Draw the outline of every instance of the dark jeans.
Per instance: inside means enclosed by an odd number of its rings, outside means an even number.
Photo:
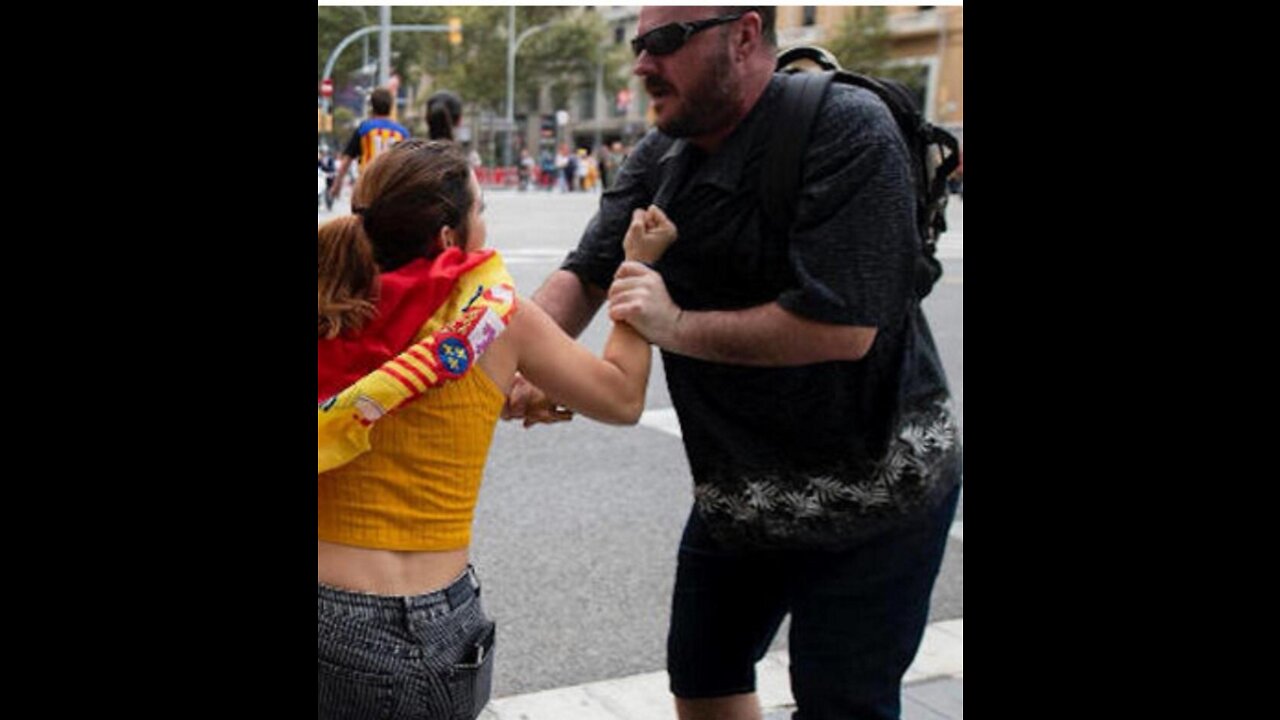
[[[901,679],[917,652],[927,621],[930,599],[961,489],[958,485],[939,505],[911,524],[886,532],[842,552],[776,550],[735,552],[724,549],[709,536],[695,509],[686,525],[679,552],[668,652],[671,691],[678,697],[694,700],[755,691],[755,663],[763,658],[786,613],[791,612],[789,643],[791,685],[798,708],[793,720],[896,720],[900,714]]]
[[[415,718],[425,720],[474,720],[490,698],[495,625],[482,612],[479,585],[471,568],[444,590],[417,596],[384,596],[359,593],[318,585],[318,718]]]

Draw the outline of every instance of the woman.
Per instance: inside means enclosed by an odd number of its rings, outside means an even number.
[[[320,717],[376,717],[475,718],[489,698],[494,626],[481,610],[478,581],[468,559],[471,519],[494,426],[517,370],[572,411],[609,423],[635,424],[643,408],[650,361],[649,343],[626,325],[615,325],[600,359],[566,336],[538,306],[515,296],[497,255],[483,249],[486,233],[480,189],[460,149],[452,142],[404,141],[373,162],[354,192],[353,213],[319,228],[318,336],[321,463],[318,484],[318,682]],[[659,209],[637,210],[623,246],[628,260],[654,262],[675,238],[675,229]]]
[[[429,138],[434,139],[455,140],[457,135],[456,129],[461,125],[462,117],[462,103],[459,96],[447,90],[441,90],[428,97],[427,109]]]

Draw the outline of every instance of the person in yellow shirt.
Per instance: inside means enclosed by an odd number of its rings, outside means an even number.
[[[636,424],[643,409],[651,357],[650,344],[625,323],[615,324],[600,358],[569,338],[538,306],[518,296],[497,252],[487,249],[482,192],[462,150],[453,142],[406,140],[375,159],[353,192],[352,212],[318,228],[318,709],[321,718],[395,716],[393,709],[413,707],[421,717],[476,718],[490,697],[495,628],[480,606],[480,585],[468,556],[472,518],[493,429],[518,372],[556,399],[526,410],[526,416],[555,421],[579,413],[606,423]],[[659,208],[636,209],[623,246],[629,262],[655,262],[676,238],[676,228]]]

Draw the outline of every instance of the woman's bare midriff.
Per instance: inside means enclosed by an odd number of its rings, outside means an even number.
[[[438,552],[377,550],[337,544],[318,540],[318,581],[322,584],[347,590],[383,595],[417,595],[443,589],[464,572],[468,564],[468,548]]]
[[[318,582],[330,586],[353,591],[385,595],[416,595],[442,589],[464,572],[469,562],[468,548],[438,552],[377,550],[333,543],[318,540]],[[476,363],[486,379],[503,395],[509,392],[516,366],[514,351],[500,336]]]

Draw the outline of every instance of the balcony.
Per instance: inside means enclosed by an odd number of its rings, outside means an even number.
[[[887,21],[888,28],[892,37],[898,37],[928,34],[935,34],[942,29],[942,15],[935,9],[922,11],[889,14]]]
[[[612,23],[622,21],[635,20],[638,16],[639,7],[635,6],[608,6],[598,8],[599,15],[607,22]]]
[[[777,29],[778,43],[780,49],[799,45],[820,44],[824,36],[823,27],[815,26],[799,26]]]

